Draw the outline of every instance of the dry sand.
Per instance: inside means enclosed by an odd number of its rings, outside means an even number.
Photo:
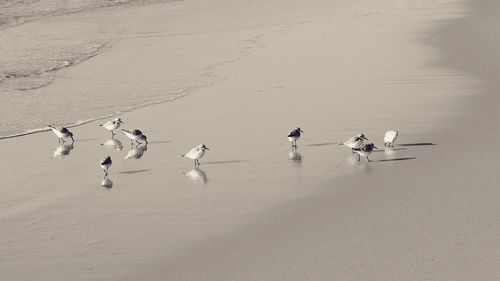
[[[283,23],[236,30],[225,38],[258,38],[257,47],[229,62],[215,66],[210,70],[225,79],[194,91],[179,100],[127,113],[125,128],[141,128],[151,141],[141,159],[123,160],[131,144],[121,135],[122,152],[100,146],[108,134],[96,122],[73,128],[77,139],[69,155],[61,159],[51,157],[58,143],[51,132],[4,140],[0,218],[0,280],[495,280],[499,279],[498,238],[499,234],[495,160],[497,152],[488,148],[500,138],[493,128],[498,123],[494,60],[490,56],[498,44],[496,38],[479,36],[476,32],[496,23],[498,4],[486,0],[467,8],[461,1],[370,1],[369,7],[358,1],[317,1],[313,3],[269,1],[236,4],[230,1],[212,1],[210,5],[225,12],[218,19],[230,26],[241,22],[237,15],[246,15],[245,22],[264,16],[248,6],[263,8],[267,17],[280,16]],[[135,60],[132,67],[124,67],[123,61],[136,59],[138,49],[158,47],[158,52],[142,52],[145,61],[162,61],[161,45],[169,43],[169,36],[127,39],[97,57],[65,71],[47,90],[99,90],[99,85],[88,82],[119,74],[136,79],[162,79],[140,76],[141,60]],[[384,131],[395,128],[402,133],[394,150],[373,153],[374,163],[355,163],[349,151],[338,146],[338,142],[362,131],[381,148]],[[179,155],[201,142],[212,148],[202,160],[201,171],[192,171],[192,163]],[[298,144],[302,161],[288,161],[290,150],[285,135],[296,125],[306,131]],[[97,161],[109,154],[115,160],[109,174],[115,185],[109,189],[100,186],[102,175]],[[140,16],[158,14],[169,6],[157,5]],[[209,13],[199,20],[208,31],[214,19]],[[159,63],[152,67],[160,74],[165,66]],[[194,32],[192,42],[204,39]]]

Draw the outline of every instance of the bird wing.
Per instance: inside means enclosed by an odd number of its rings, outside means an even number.
[[[192,158],[190,157],[195,157],[198,152],[199,152],[200,148],[199,147],[195,147],[193,148],[188,152],[185,154],[185,157]]]
[[[289,133],[288,137],[295,137],[300,136],[300,131],[296,129],[295,129]]]
[[[397,134],[398,134],[396,131],[392,130],[388,131],[387,131],[384,138],[384,142],[392,142],[397,138]]]

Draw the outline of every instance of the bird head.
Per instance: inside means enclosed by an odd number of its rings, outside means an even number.
[[[303,131],[299,128],[301,127],[297,127],[297,129],[298,131],[303,133]]]
[[[365,135],[361,133],[361,134],[358,135],[358,138],[365,140],[369,140],[364,136]]]
[[[211,149],[207,148],[203,143],[200,148],[200,149],[204,151],[205,150],[209,150]]]

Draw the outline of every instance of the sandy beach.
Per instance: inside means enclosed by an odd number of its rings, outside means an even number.
[[[151,142],[146,146],[132,145],[120,132],[112,143],[109,132],[98,126],[104,119],[71,128],[77,141],[60,147],[51,131],[1,140],[3,149],[0,189],[0,280],[446,280],[495,280],[500,279],[498,249],[500,235],[496,159],[498,112],[496,51],[499,39],[477,31],[497,28],[499,5],[493,1],[278,1],[216,1],[181,1],[108,9],[100,19],[105,23],[115,22],[119,34],[105,51],[85,61],[58,71],[52,83],[29,93],[48,97],[46,110],[76,110],[75,119],[85,119],[86,101],[98,96],[105,110],[121,95],[120,105],[126,106],[128,93],[155,104],[122,113],[125,128],[142,130]],[[349,150],[338,144],[361,131],[380,148],[372,154],[373,163],[357,162]],[[192,161],[179,156],[201,142],[210,148],[197,171]],[[98,162],[108,154],[114,159],[109,175],[113,187],[102,187],[103,174]],[[298,125],[305,131],[294,154],[285,135]],[[383,134],[391,128],[401,132],[394,149],[384,149]],[[72,104],[62,95],[82,96],[80,104]],[[39,123],[43,120],[43,110],[29,116]]]

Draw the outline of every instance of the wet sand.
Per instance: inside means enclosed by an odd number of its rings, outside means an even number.
[[[225,79],[195,91],[178,100],[127,113],[124,128],[141,128],[151,141],[146,150],[132,150],[123,135],[117,135],[123,146],[121,152],[101,146],[109,136],[96,122],[73,128],[77,140],[66,158],[53,157],[58,142],[51,132],[4,140],[0,218],[4,229],[0,234],[0,276],[1,280],[244,280],[493,280],[498,278],[497,240],[498,234],[494,158],[491,151],[479,149],[499,137],[490,124],[497,121],[495,85],[473,67],[484,64],[496,69],[486,50],[466,48],[471,40],[494,40],[473,36],[475,30],[495,19],[483,6],[488,0],[470,8],[455,0],[398,4],[392,1],[383,9],[364,9],[360,3],[342,6],[317,2],[325,13],[293,15],[293,9],[286,11],[291,20],[285,29],[259,28],[261,47],[249,55],[216,67],[213,71]],[[120,45],[82,64],[66,70],[63,76],[78,77],[106,76],[105,67],[119,66],[121,60],[151,41],[138,39]],[[381,148],[383,135],[387,129],[398,129],[401,134],[395,149],[372,153],[373,163],[357,162],[338,143],[362,131]],[[179,156],[201,142],[210,148],[197,172],[190,161]],[[110,170],[111,189],[100,186],[103,175],[97,162],[108,154],[114,162]],[[299,143],[298,154],[291,155],[286,134],[299,125],[305,132]],[[62,78],[50,86],[59,89],[89,85]],[[325,16],[327,10],[346,6],[345,18]],[[273,2],[268,11],[281,12],[283,3]],[[473,46],[497,46],[492,42]],[[140,159],[122,159],[129,155]]]

